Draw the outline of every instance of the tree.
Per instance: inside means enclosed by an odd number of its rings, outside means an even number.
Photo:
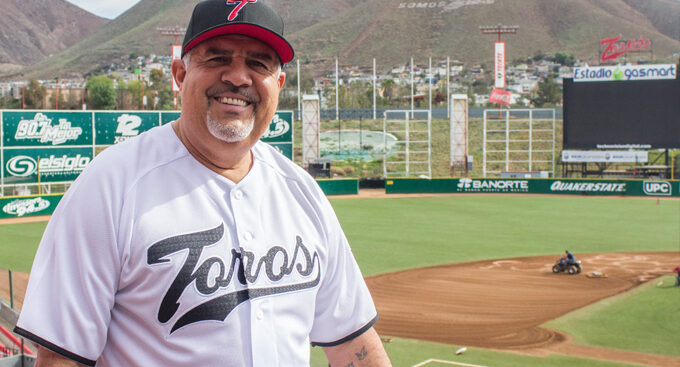
[[[387,99],[392,99],[396,97],[397,91],[397,86],[394,80],[392,79],[388,79],[384,81],[383,81],[381,86],[382,86],[383,91],[382,92],[382,96]]]
[[[87,105],[92,109],[97,109],[108,110],[116,108],[116,94],[112,80],[105,76],[94,76],[89,78],[86,84],[86,88],[88,92],[87,101]]]
[[[141,110],[142,106],[142,82],[139,80],[132,80],[127,83],[126,88],[126,92],[130,97],[130,106],[125,109],[134,109]]]
[[[531,103],[536,107],[542,107],[550,105],[555,105],[559,103],[562,99],[562,93],[558,84],[554,81],[554,76],[550,76],[539,82],[537,88],[536,92],[530,98]]]
[[[150,77],[149,77],[151,84],[151,89],[158,91],[162,89],[163,89],[164,85],[168,83],[169,81],[165,76],[163,70],[159,69],[153,69],[150,73]]]
[[[21,109],[22,107],[21,101],[20,99],[16,99],[10,96],[0,97],[0,108],[13,109]]]
[[[29,83],[25,90],[25,97],[26,107],[29,108],[39,109],[44,108],[44,101],[47,91],[45,87],[40,84],[37,80],[33,79],[29,81]]]
[[[570,54],[563,51],[559,51],[555,54],[554,61],[557,63],[567,66],[572,66],[575,64],[575,60],[574,56]]]

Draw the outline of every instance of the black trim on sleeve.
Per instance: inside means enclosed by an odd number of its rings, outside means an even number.
[[[26,338],[42,346],[43,347],[81,364],[89,366],[95,366],[96,361],[87,359],[64,349],[22,328],[15,326],[13,332]]]
[[[347,336],[343,338],[333,342],[328,342],[324,343],[320,342],[310,342],[313,347],[317,346],[324,347],[331,347],[339,345],[349,341],[361,335],[373,327],[378,320],[378,315],[377,315],[364,326],[358,330]]]

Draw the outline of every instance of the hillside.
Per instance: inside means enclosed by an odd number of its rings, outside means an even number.
[[[442,58],[447,56],[469,62],[491,62],[495,37],[482,34],[479,30],[480,25],[520,25],[519,34],[503,36],[503,40],[507,43],[508,60],[523,58],[542,52],[566,51],[582,59],[597,61],[600,40],[621,34],[625,40],[641,37],[652,39],[655,58],[670,60],[673,53],[680,51],[680,32],[675,31],[675,37],[669,37],[680,24],[680,2],[664,0],[550,0],[486,0],[477,5],[460,6],[461,2],[449,1],[444,3],[457,6],[426,8],[408,8],[409,3],[386,0],[377,0],[364,3],[336,17],[294,34],[291,41],[299,48],[306,51],[312,59],[328,56],[343,55],[341,62],[345,64],[368,64],[373,57],[378,58],[378,63],[393,65],[406,63],[412,55],[421,63],[429,56]],[[382,15],[377,26],[372,27],[368,25],[381,11]],[[351,45],[358,37],[364,39],[359,46]]]
[[[358,0],[268,0],[269,4],[280,12],[287,24],[286,33],[295,47],[298,59],[316,69],[328,67],[337,56],[343,65],[369,65],[375,56],[382,67],[406,64],[412,55],[421,63],[429,56],[436,58],[449,57],[471,63],[491,62],[494,37],[481,34],[478,26],[500,24],[521,26],[518,34],[502,37],[507,43],[508,60],[522,59],[540,52],[552,53],[565,51],[590,62],[597,61],[600,40],[621,34],[624,39],[651,38],[657,61],[674,62],[673,53],[680,52],[680,2],[672,0],[454,0],[425,2],[385,0],[362,1]],[[127,59],[130,54],[169,54],[172,39],[160,37],[156,27],[185,26],[196,0],[142,0],[135,6],[72,47],[26,70],[29,75],[44,77],[88,73],[101,64],[108,64],[119,59]]]
[[[63,0],[0,0],[0,8],[2,12],[0,19],[0,70],[13,69],[38,62],[71,46],[89,35],[109,21],[79,8]]]

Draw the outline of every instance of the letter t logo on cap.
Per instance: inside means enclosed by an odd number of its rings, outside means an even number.
[[[238,15],[238,14],[243,7],[248,3],[255,3],[259,0],[226,0],[227,5],[238,4],[231,12],[228,17],[228,21],[233,21]]]

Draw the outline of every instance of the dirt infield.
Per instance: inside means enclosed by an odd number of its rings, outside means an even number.
[[[529,257],[455,264],[409,270],[369,277],[367,282],[379,311],[380,319],[376,327],[379,334],[461,345],[517,352],[541,356],[556,353],[661,367],[680,366],[680,359],[648,354],[573,345],[568,335],[538,327],[543,323],[602,299],[625,291],[664,274],[680,263],[680,255],[676,252],[654,252],[650,253],[616,253],[579,255],[586,270],[580,275],[552,274],[551,269],[555,257]],[[15,308],[21,307],[28,278],[27,274],[14,273]],[[7,272],[0,272],[0,298],[9,299]],[[591,277],[592,272],[603,273],[605,277]]]
[[[444,265],[385,274],[366,278],[380,314],[380,320],[375,327],[380,334],[453,344],[519,352],[536,355],[546,355],[552,352],[654,366],[679,366],[680,359],[646,354],[578,346],[569,343],[569,335],[538,327],[543,323],[602,299],[626,291],[641,283],[669,273],[680,261],[680,255],[676,252],[650,253],[617,253],[578,255],[584,264],[584,273],[578,275],[554,274],[550,271],[556,257],[531,257]],[[591,277],[592,272],[603,273],[606,277]]]

